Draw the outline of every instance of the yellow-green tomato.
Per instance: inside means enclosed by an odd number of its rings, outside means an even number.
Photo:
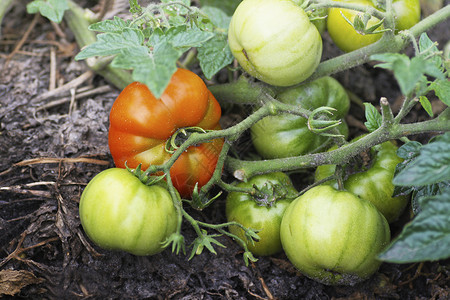
[[[370,152],[372,160],[368,167],[362,166],[358,166],[359,172],[354,173],[347,176],[344,181],[344,188],[358,196],[373,203],[381,213],[385,216],[389,223],[397,220],[405,208],[408,202],[408,195],[402,195],[393,197],[394,187],[392,182],[397,164],[401,163],[403,159],[397,156],[396,152],[398,148],[392,142],[388,141],[371,148]],[[315,174],[316,182],[334,174],[336,167],[335,165],[322,165],[317,168]],[[336,188],[338,183],[331,182]],[[331,150],[337,147],[329,149]]]
[[[408,29],[410,28],[420,21],[421,11],[420,4],[420,0],[393,0],[392,6],[394,11],[395,25],[395,30],[398,31]]]
[[[248,249],[255,255],[262,256],[276,254],[282,250],[280,238],[280,226],[282,217],[286,208],[296,196],[297,192],[293,186],[289,177],[285,174],[281,172],[272,173],[254,176],[246,182],[239,183],[236,187],[245,188],[251,188],[255,186],[260,192],[265,192],[258,195],[252,195],[242,192],[232,192],[228,194],[226,202],[226,211],[227,219],[230,223],[234,221],[248,228],[258,230],[259,241],[253,243],[246,238],[244,232],[240,227],[233,225],[229,227],[229,231],[247,242]]]
[[[372,34],[365,34],[363,35],[359,33],[342,17],[341,12],[349,20],[353,22],[355,17],[360,14],[362,18],[362,13],[353,10],[338,8],[330,8],[328,13],[327,28],[330,36],[335,44],[342,50],[346,52],[350,52],[360,48],[364,47],[377,41],[382,37],[382,33]],[[339,0],[339,2],[350,3],[370,6],[374,7],[373,3],[368,0]],[[368,28],[381,21],[375,17],[371,17],[367,25]]]
[[[135,176],[125,169],[113,168],[101,172],[92,179],[84,190],[80,201],[79,210],[81,223],[88,237],[96,244],[105,249],[125,251],[137,255],[152,255],[160,252],[164,249],[162,245],[166,238],[176,231],[177,223],[176,211],[169,193],[164,187],[157,185],[148,186],[144,184]]]
[[[339,191],[328,185],[314,187],[293,201],[287,209],[282,220],[280,233],[283,249],[292,264],[308,277],[328,285],[353,285],[370,277],[378,268],[381,262],[375,258],[390,241],[390,231],[388,223],[382,214],[377,210],[373,204],[345,191]]]
[[[245,71],[258,79],[275,86],[290,86],[301,82],[307,78],[313,73],[320,61],[322,53],[322,39],[316,27],[312,24],[304,11],[291,0],[244,0],[239,5],[233,15],[229,26],[228,37],[229,46],[234,56]]]

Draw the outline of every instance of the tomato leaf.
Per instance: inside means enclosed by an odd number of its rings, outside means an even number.
[[[187,50],[191,47],[198,47],[213,37],[215,33],[203,31],[197,28],[198,27],[190,28],[183,26],[179,26],[177,27],[173,27],[164,33],[166,37],[168,43],[169,43],[175,48],[181,50]]]
[[[131,21],[126,21],[116,16],[114,16],[113,20],[105,20],[92,24],[89,26],[89,30],[101,32],[106,33],[119,33],[123,32],[124,29],[129,28],[136,28],[136,26],[131,26]]]
[[[402,232],[384,252],[380,254],[379,258],[385,261],[397,263],[405,263],[445,259],[450,257],[450,220],[449,216],[450,206],[450,188],[448,188],[440,194],[429,197],[423,197],[420,202],[422,210],[413,221],[405,226]]]
[[[427,60],[432,61],[437,68],[442,68],[442,59],[440,55],[440,52],[435,43],[430,39],[426,33],[422,33],[419,39],[419,52],[421,56],[428,57]]]
[[[33,14],[39,12],[43,16],[56,23],[60,23],[64,15],[64,12],[69,8],[67,0],[35,0],[27,4],[27,13]]]
[[[383,62],[375,66],[377,67],[392,70],[401,90],[404,95],[409,95],[419,83],[421,81],[426,79],[425,74],[444,80],[445,76],[441,69],[436,64],[434,60],[427,59],[423,56],[416,56],[411,59],[407,56],[403,54],[393,53],[387,53],[372,55],[371,59]]]
[[[426,96],[420,96],[419,99],[420,102],[425,111],[427,112],[430,117],[434,117],[433,116],[432,106],[430,102]]]
[[[430,89],[434,90],[435,94],[437,95],[440,100],[448,106],[450,106],[450,81],[437,79],[430,85]]]
[[[393,181],[395,185],[408,186],[418,186],[436,183],[438,182],[450,180],[450,133],[448,132],[438,137],[428,144],[421,147],[420,152],[416,159],[406,166],[399,174],[395,176]]]
[[[211,21],[217,28],[224,29],[226,33],[227,28],[228,29],[231,19],[231,17],[227,15],[224,11],[216,7],[210,6],[203,6],[201,10],[208,16]]]
[[[232,63],[234,58],[228,45],[227,39],[225,35],[216,35],[216,36],[202,45],[202,47],[198,48],[198,57],[201,68],[204,74],[207,79],[211,79],[216,73],[226,66]]]
[[[97,41],[83,48],[81,52],[76,55],[75,60],[80,60],[95,56],[101,56],[116,55],[124,51],[134,48],[142,46],[144,42],[144,37],[141,31],[137,30],[138,29],[125,28],[122,32],[118,33],[109,32],[97,35]]]
[[[373,132],[374,131],[380,127],[382,123],[382,117],[381,115],[378,111],[372,104],[368,103],[364,103],[365,109],[365,116],[367,121],[364,124],[369,131],[369,132]]]

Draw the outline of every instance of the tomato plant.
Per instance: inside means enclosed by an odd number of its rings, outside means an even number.
[[[254,254],[259,256],[276,254],[282,250],[280,238],[280,228],[281,220],[285,210],[292,200],[296,197],[297,193],[289,177],[285,174],[281,172],[272,173],[254,176],[249,181],[236,184],[240,188],[250,188],[254,187],[259,194],[253,195],[243,192],[232,192],[227,196],[226,205],[226,215],[229,222],[235,221],[241,224],[245,227],[258,230],[259,241],[253,242],[247,242],[248,249]],[[247,240],[242,229],[233,225],[229,227],[231,233],[235,234],[244,240]]]
[[[122,250],[137,255],[152,255],[164,250],[162,243],[176,230],[177,222],[176,210],[173,204],[172,199],[167,189],[159,185],[146,186],[134,175],[126,169],[112,168],[101,172],[94,177],[85,188],[80,200],[79,210],[81,223],[88,237],[100,247],[113,250]]]
[[[244,70],[254,77],[275,86],[290,86],[301,82],[307,78],[313,73],[320,61],[322,53],[322,39],[317,29],[309,20],[305,12],[290,0],[244,0],[237,8],[232,17],[228,32],[228,40],[231,51]]]
[[[327,145],[330,139],[329,137],[319,135],[310,131],[307,125],[307,118],[291,114],[286,113],[267,117],[259,121],[251,127],[251,135],[253,144],[260,155],[266,158],[279,158],[296,156],[317,151]],[[278,95],[277,98],[281,102],[300,106],[311,111],[317,108],[324,106],[330,107],[336,109],[332,119],[339,119],[344,117],[348,112],[350,105],[349,99],[345,90],[338,81],[331,77],[324,77],[297,87],[287,89]],[[338,128],[341,133],[345,136],[349,133],[346,123],[342,123]]]
[[[354,194],[373,203],[387,219],[390,223],[396,220],[403,211],[408,202],[408,197],[404,195],[393,197],[394,187],[392,182],[397,164],[401,163],[404,160],[396,155],[397,147],[392,142],[388,141],[373,147],[370,151],[372,159],[367,166],[357,166],[359,172],[353,173],[349,172],[343,183],[345,189]],[[320,180],[325,178],[334,174],[336,167],[335,165],[321,165],[316,170],[316,180]],[[338,185],[334,182],[335,187]]]
[[[282,221],[280,234],[283,248],[290,261],[305,275],[328,285],[353,285],[371,276],[378,268],[381,262],[375,258],[387,245],[390,240],[390,231],[388,223],[382,214],[369,202],[360,198],[349,192],[336,190],[329,185],[314,187],[293,201],[284,214]]]
[[[125,167],[125,162],[129,168],[135,168],[141,163],[144,170],[150,165],[158,165],[167,162],[172,155],[170,151],[166,151],[168,140],[179,130],[189,131],[191,127],[200,128],[204,130],[213,130],[220,129],[219,121],[221,114],[221,107],[200,78],[190,70],[178,69],[160,99],[155,98],[146,85],[136,82],[129,85],[122,91],[113,104],[110,114],[109,147],[115,163],[117,167]],[[210,179],[215,168],[219,154],[223,144],[223,139],[215,139],[211,142],[191,146],[181,155],[171,167],[170,172],[174,185],[182,196],[189,198],[197,182],[200,188]],[[178,131],[175,142],[183,141],[183,133]]]

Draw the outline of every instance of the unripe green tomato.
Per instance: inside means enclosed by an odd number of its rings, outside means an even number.
[[[392,142],[388,141],[371,148],[372,161],[368,168],[364,169],[360,172],[349,175],[344,181],[344,188],[348,191],[360,197],[373,203],[377,208],[386,218],[389,223],[397,220],[405,208],[408,202],[408,195],[402,195],[393,197],[394,187],[392,182],[397,164],[404,160],[396,155],[397,147]],[[323,165],[316,168],[315,179],[318,181],[334,174],[336,167],[335,165]],[[334,187],[338,187],[336,182],[331,182]],[[336,149],[335,147],[329,150]]]
[[[247,228],[259,230],[258,235],[261,239],[253,244],[246,238],[243,230],[235,225],[229,226],[229,231],[246,241],[248,249],[255,255],[261,256],[276,254],[282,250],[280,238],[280,224],[285,210],[298,193],[295,189],[288,175],[281,172],[275,172],[273,173],[258,175],[251,178],[246,182],[239,183],[236,187],[247,188],[251,188],[255,186],[259,189],[265,189],[269,191],[273,188],[280,193],[278,198],[265,198],[261,199],[247,193],[239,192],[232,192],[228,194],[226,202],[226,213],[228,222],[235,221]]]
[[[369,202],[360,198],[349,192],[336,190],[329,185],[314,187],[293,201],[287,209],[282,219],[280,235],[284,251],[292,264],[308,277],[328,285],[353,285],[370,277],[378,268],[381,262],[375,258],[390,241],[390,231],[388,223],[382,214]]]
[[[290,0],[244,0],[239,5],[233,15],[229,26],[228,37],[229,46],[234,56],[245,71],[258,79],[275,86],[290,86],[301,82],[310,76],[315,70],[320,61],[322,53],[322,39],[316,27],[312,24],[304,11]]]
[[[420,0],[394,0],[392,4],[395,16],[395,31],[405,30],[410,28],[420,21],[421,11],[420,4]]]
[[[94,243],[103,248],[113,250],[122,250],[137,255],[152,255],[160,252],[164,249],[162,244],[170,235],[176,231],[177,223],[177,215],[170,194],[164,187],[158,185],[146,186],[140,180],[126,169],[112,168],[101,172],[92,179],[84,190],[80,200],[79,211],[81,223],[87,235]]]
[[[310,131],[307,125],[307,119],[300,116],[285,113],[266,117],[254,124],[251,128],[251,135],[253,144],[258,153],[264,158],[267,159],[291,157],[314,152],[329,146],[330,137],[322,136]],[[336,120],[344,118],[348,111],[350,106],[350,101],[345,90],[338,81],[331,77],[323,77],[314,81],[287,89],[276,96],[277,100],[286,104],[297,105],[312,111],[317,108],[324,106],[335,108],[332,118]],[[346,137],[348,133],[348,128],[345,122],[338,126],[338,131]]]
[[[341,12],[346,18],[352,22],[354,21],[355,16],[362,13],[353,10],[338,8],[330,8],[328,13],[327,28],[330,36],[335,44],[342,50],[346,52],[350,52],[360,48],[364,47],[377,41],[382,37],[382,33],[361,35],[342,17]],[[372,2],[368,0],[340,0],[337,2],[351,3],[370,6],[374,6]],[[375,17],[371,17],[367,25],[368,28],[381,21]],[[382,25],[379,29],[383,29]]]

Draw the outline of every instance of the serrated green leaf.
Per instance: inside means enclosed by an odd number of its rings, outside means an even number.
[[[224,11],[216,7],[209,6],[205,6],[200,10],[206,14],[214,25],[215,26],[222,29],[227,30],[229,26],[230,20],[231,22],[231,17],[227,15]]]
[[[384,62],[376,65],[376,67],[392,70],[403,94],[406,95],[410,94],[420,82],[426,80],[425,74],[441,79],[445,78],[444,74],[438,66],[432,60],[426,59],[422,56],[416,56],[411,59],[407,56],[403,54],[396,54],[387,53],[383,54],[372,55],[371,59]]]
[[[420,96],[419,99],[420,102],[425,111],[427,112],[430,117],[434,117],[433,116],[432,106],[430,102],[426,96]]]
[[[397,153],[398,156],[406,160],[409,160],[419,155],[420,153],[420,149],[422,148],[422,144],[419,142],[415,141],[411,141],[407,143],[398,148]]]
[[[443,181],[447,181],[450,180],[450,134],[448,132],[426,145],[422,146],[419,156],[406,167],[396,176],[395,176],[393,181],[395,185],[408,186],[417,186],[431,184]]]
[[[222,35],[217,35],[210,40],[202,45],[202,47],[198,48],[198,57],[202,71],[207,79],[211,79],[216,73],[226,66],[232,63],[234,58],[228,45],[227,41],[226,36]]]
[[[405,56],[402,56],[401,59],[398,59],[393,62],[393,68],[394,74],[397,80],[401,90],[404,95],[410,94],[414,89],[418,81],[423,78],[423,75],[425,67],[425,63],[423,59],[416,57],[411,60]]]
[[[184,48],[199,47],[214,36],[214,33],[210,32],[202,31],[197,28],[188,28],[185,26],[181,26],[177,27],[174,27],[167,31],[166,36],[167,36],[167,40],[174,48],[178,48],[182,49]]]
[[[430,86],[431,89],[435,91],[435,93],[440,100],[448,106],[450,106],[450,81],[437,79]]]
[[[102,56],[115,55],[119,54],[122,50],[130,48],[143,46],[142,45],[144,41],[144,37],[141,31],[134,29],[126,28],[120,33],[105,33],[97,35],[98,40],[94,43],[89,45],[84,48],[76,55],[75,59],[80,60],[95,56]]]
[[[443,191],[450,188],[450,181],[443,181],[445,182],[441,182],[429,185],[422,186],[416,187],[412,187],[413,189],[412,199],[411,200],[413,212],[416,216],[421,210],[421,206],[420,201],[423,197],[428,197],[443,193]]]
[[[89,30],[101,32],[106,33],[120,33],[126,28],[131,28],[130,25],[131,21],[126,21],[116,16],[114,16],[113,20],[105,20],[92,24],[89,26]]]
[[[422,33],[419,39],[419,53],[422,55],[431,57],[428,59],[431,60],[436,67],[441,68],[442,66],[442,59],[440,55],[439,56],[440,52],[435,43],[430,39],[426,33]]]
[[[388,249],[378,256],[381,260],[397,263],[405,263],[445,259],[450,257],[450,189],[446,189],[442,194],[431,197],[422,198],[420,202],[422,210],[411,223],[406,225],[399,237],[395,239]]]
[[[181,56],[182,52],[175,49],[168,44],[161,44],[158,48],[154,49],[150,57],[134,68],[132,75],[134,81],[135,80],[141,82],[147,85],[150,90],[156,98],[160,97],[169,83],[172,76],[177,70],[176,62]]]
[[[110,65],[115,68],[128,69],[133,69],[143,64],[147,64],[147,61],[150,59],[149,48],[145,46],[141,46],[137,47],[131,47],[123,49],[121,51],[113,60]]]
[[[39,12],[43,16],[56,23],[60,23],[64,15],[64,12],[69,8],[67,0],[35,0],[27,4],[27,13],[33,14]]]
[[[378,111],[372,104],[368,103],[364,103],[365,109],[365,116],[367,121],[364,124],[369,131],[369,132],[373,132],[374,131],[380,127],[382,123],[382,117],[381,115]]]

